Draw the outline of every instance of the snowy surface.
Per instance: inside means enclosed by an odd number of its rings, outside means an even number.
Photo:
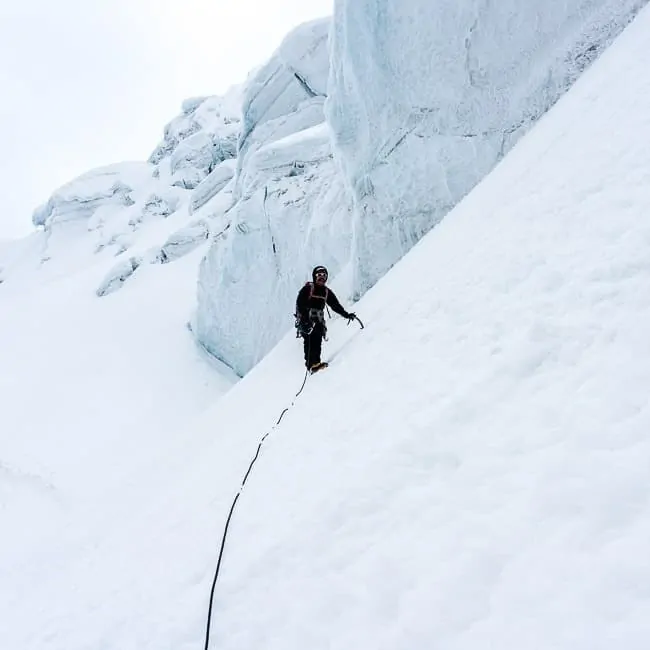
[[[646,0],[554,0],[542,3],[501,0],[497,2],[444,0],[433,3],[429,0],[340,0],[335,3],[330,86],[326,112],[347,179],[357,201],[355,216],[354,283],[358,294],[366,290],[481,179],[528,128],[565,92],[586,66],[610,43]]]
[[[650,13],[646,11],[506,157],[501,164],[354,307],[367,324],[363,332],[334,320],[327,349],[332,368],[313,378],[267,441],[235,512],[216,595],[211,648],[290,650],[525,648],[529,650],[646,650],[650,636],[650,500],[650,364],[650,256],[650,149],[650,74],[646,60]],[[175,264],[143,267],[144,274],[105,298],[81,303],[97,284],[90,275],[62,280],[61,290],[25,294],[0,285],[0,354],[13,372],[0,374],[0,495],[4,525],[0,545],[0,647],[27,650],[80,650],[90,648],[189,650],[202,646],[208,594],[222,529],[231,501],[260,439],[292,399],[302,380],[300,344],[289,336],[196,422],[194,418],[212,397],[200,378],[214,377],[193,358],[176,325],[158,330],[154,304],[168,312],[177,300],[157,278],[191,261],[188,255]],[[151,294],[135,291],[146,278],[159,290]]]
[[[186,325],[193,302],[200,251],[169,265],[145,266],[117,292],[100,299],[94,293],[114,258],[105,251],[82,264],[78,256],[67,268],[39,263],[42,233],[17,244],[20,258],[8,260],[7,280],[0,285],[0,489],[0,648],[59,647],[59,642],[84,647],[89,624],[101,635],[102,623],[85,609],[99,607],[109,588],[104,570],[119,576],[130,563],[128,538],[135,531],[158,494],[163,493],[188,441],[181,428],[228,390],[236,378],[208,358],[195,343]],[[87,234],[68,223],[58,235],[60,245],[75,255]],[[32,609],[32,616],[48,612],[38,623],[20,619],[23,606]],[[99,549],[118,554],[104,566]],[[153,230],[141,245],[151,245],[159,239]],[[119,634],[120,625],[115,621],[108,635]]]

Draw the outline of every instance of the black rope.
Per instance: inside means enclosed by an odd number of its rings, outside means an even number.
[[[211,621],[216,586],[222,562],[225,545],[229,527],[236,505],[255,463],[259,456],[264,442],[271,432],[277,428],[281,422],[284,416],[295,403],[295,399],[303,392],[310,374],[309,368],[307,368],[305,374],[302,385],[289,406],[284,408],[272,429],[263,435],[258,444],[257,449],[253,457],[245,474],[239,489],[233,500],[224,528],[215,572],[211,588],[209,603],[204,650],[208,650],[209,646]],[[308,350],[306,363],[308,363],[310,355],[311,337],[308,337]],[[364,326],[360,319],[355,315],[353,320],[357,320],[363,330]]]
[[[296,397],[298,397],[302,392],[306,384],[308,376],[309,376],[309,369],[307,369],[305,373],[305,374],[302,385],[300,389],[296,394]]]
[[[226,538],[229,526],[236,504],[241,493],[241,488],[233,500],[225,526],[216,568],[212,585],[209,603],[206,634],[205,645],[205,650],[208,650],[212,611],[213,604],[216,585],[221,565]]]
[[[295,399],[303,392],[309,375],[309,370],[307,367],[302,385],[289,406],[283,409],[277,421],[271,430],[266,433],[260,440],[256,451],[245,474],[239,489],[233,500],[224,528],[215,572],[211,588],[206,629],[204,650],[208,650],[209,646],[211,622],[215,591],[218,578],[222,562],[225,545],[231,519],[233,515],[236,505],[255,463],[259,457],[261,449],[265,440],[270,434],[280,423],[284,416],[295,403]],[[308,359],[312,339],[308,337]]]

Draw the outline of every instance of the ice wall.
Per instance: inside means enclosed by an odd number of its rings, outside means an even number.
[[[351,227],[350,202],[332,154],[330,133],[324,121],[323,106],[329,67],[328,35],[330,20],[310,21],[291,32],[265,66],[250,79],[244,94],[242,130],[239,142],[234,204],[228,214],[229,223],[223,232],[218,233],[200,269],[197,309],[193,329],[204,347],[243,375],[269,351],[292,325],[295,297],[315,264],[326,264],[333,277],[348,263],[351,252]]]
[[[366,290],[485,175],[524,132],[564,93],[587,65],[611,42],[647,0],[552,0],[542,3],[523,3],[516,0],[489,2],[482,0],[400,0],[336,0],[331,45],[331,72],[326,113],[349,188],[355,199],[354,238],[355,289],[360,293]]]

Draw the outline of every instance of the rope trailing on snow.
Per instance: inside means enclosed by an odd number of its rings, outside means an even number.
[[[204,650],[208,650],[209,646],[211,621],[216,586],[222,562],[225,545],[230,523],[238,500],[241,494],[266,439],[280,424],[284,416],[295,403],[295,399],[303,392],[309,375],[309,368],[305,373],[302,385],[289,406],[284,408],[275,424],[270,431],[266,432],[259,441],[257,449],[253,457],[245,474],[239,489],[233,500],[224,528],[215,572],[211,588],[208,611]],[[308,342],[310,347],[311,341]]]
[[[302,384],[295,396],[290,405],[284,408],[275,424],[269,431],[264,434],[260,440],[256,451],[245,474],[239,489],[233,500],[224,528],[215,572],[211,588],[206,629],[204,650],[209,650],[210,631],[215,591],[221,567],[226,540],[230,524],[236,505],[255,463],[259,456],[263,445],[266,439],[280,424],[285,414],[295,405],[295,401],[302,393],[306,385],[310,372],[308,368],[306,370]],[[353,319],[357,321],[363,330],[364,326],[360,319],[355,315]],[[308,353],[307,358],[309,358],[311,339],[309,339],[308,346]]]

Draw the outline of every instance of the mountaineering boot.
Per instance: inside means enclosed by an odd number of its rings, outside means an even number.
[[[328,367],[328,364],[325,362],[314,363],[310,368],[310,373],[313,374],[323,369]]]

